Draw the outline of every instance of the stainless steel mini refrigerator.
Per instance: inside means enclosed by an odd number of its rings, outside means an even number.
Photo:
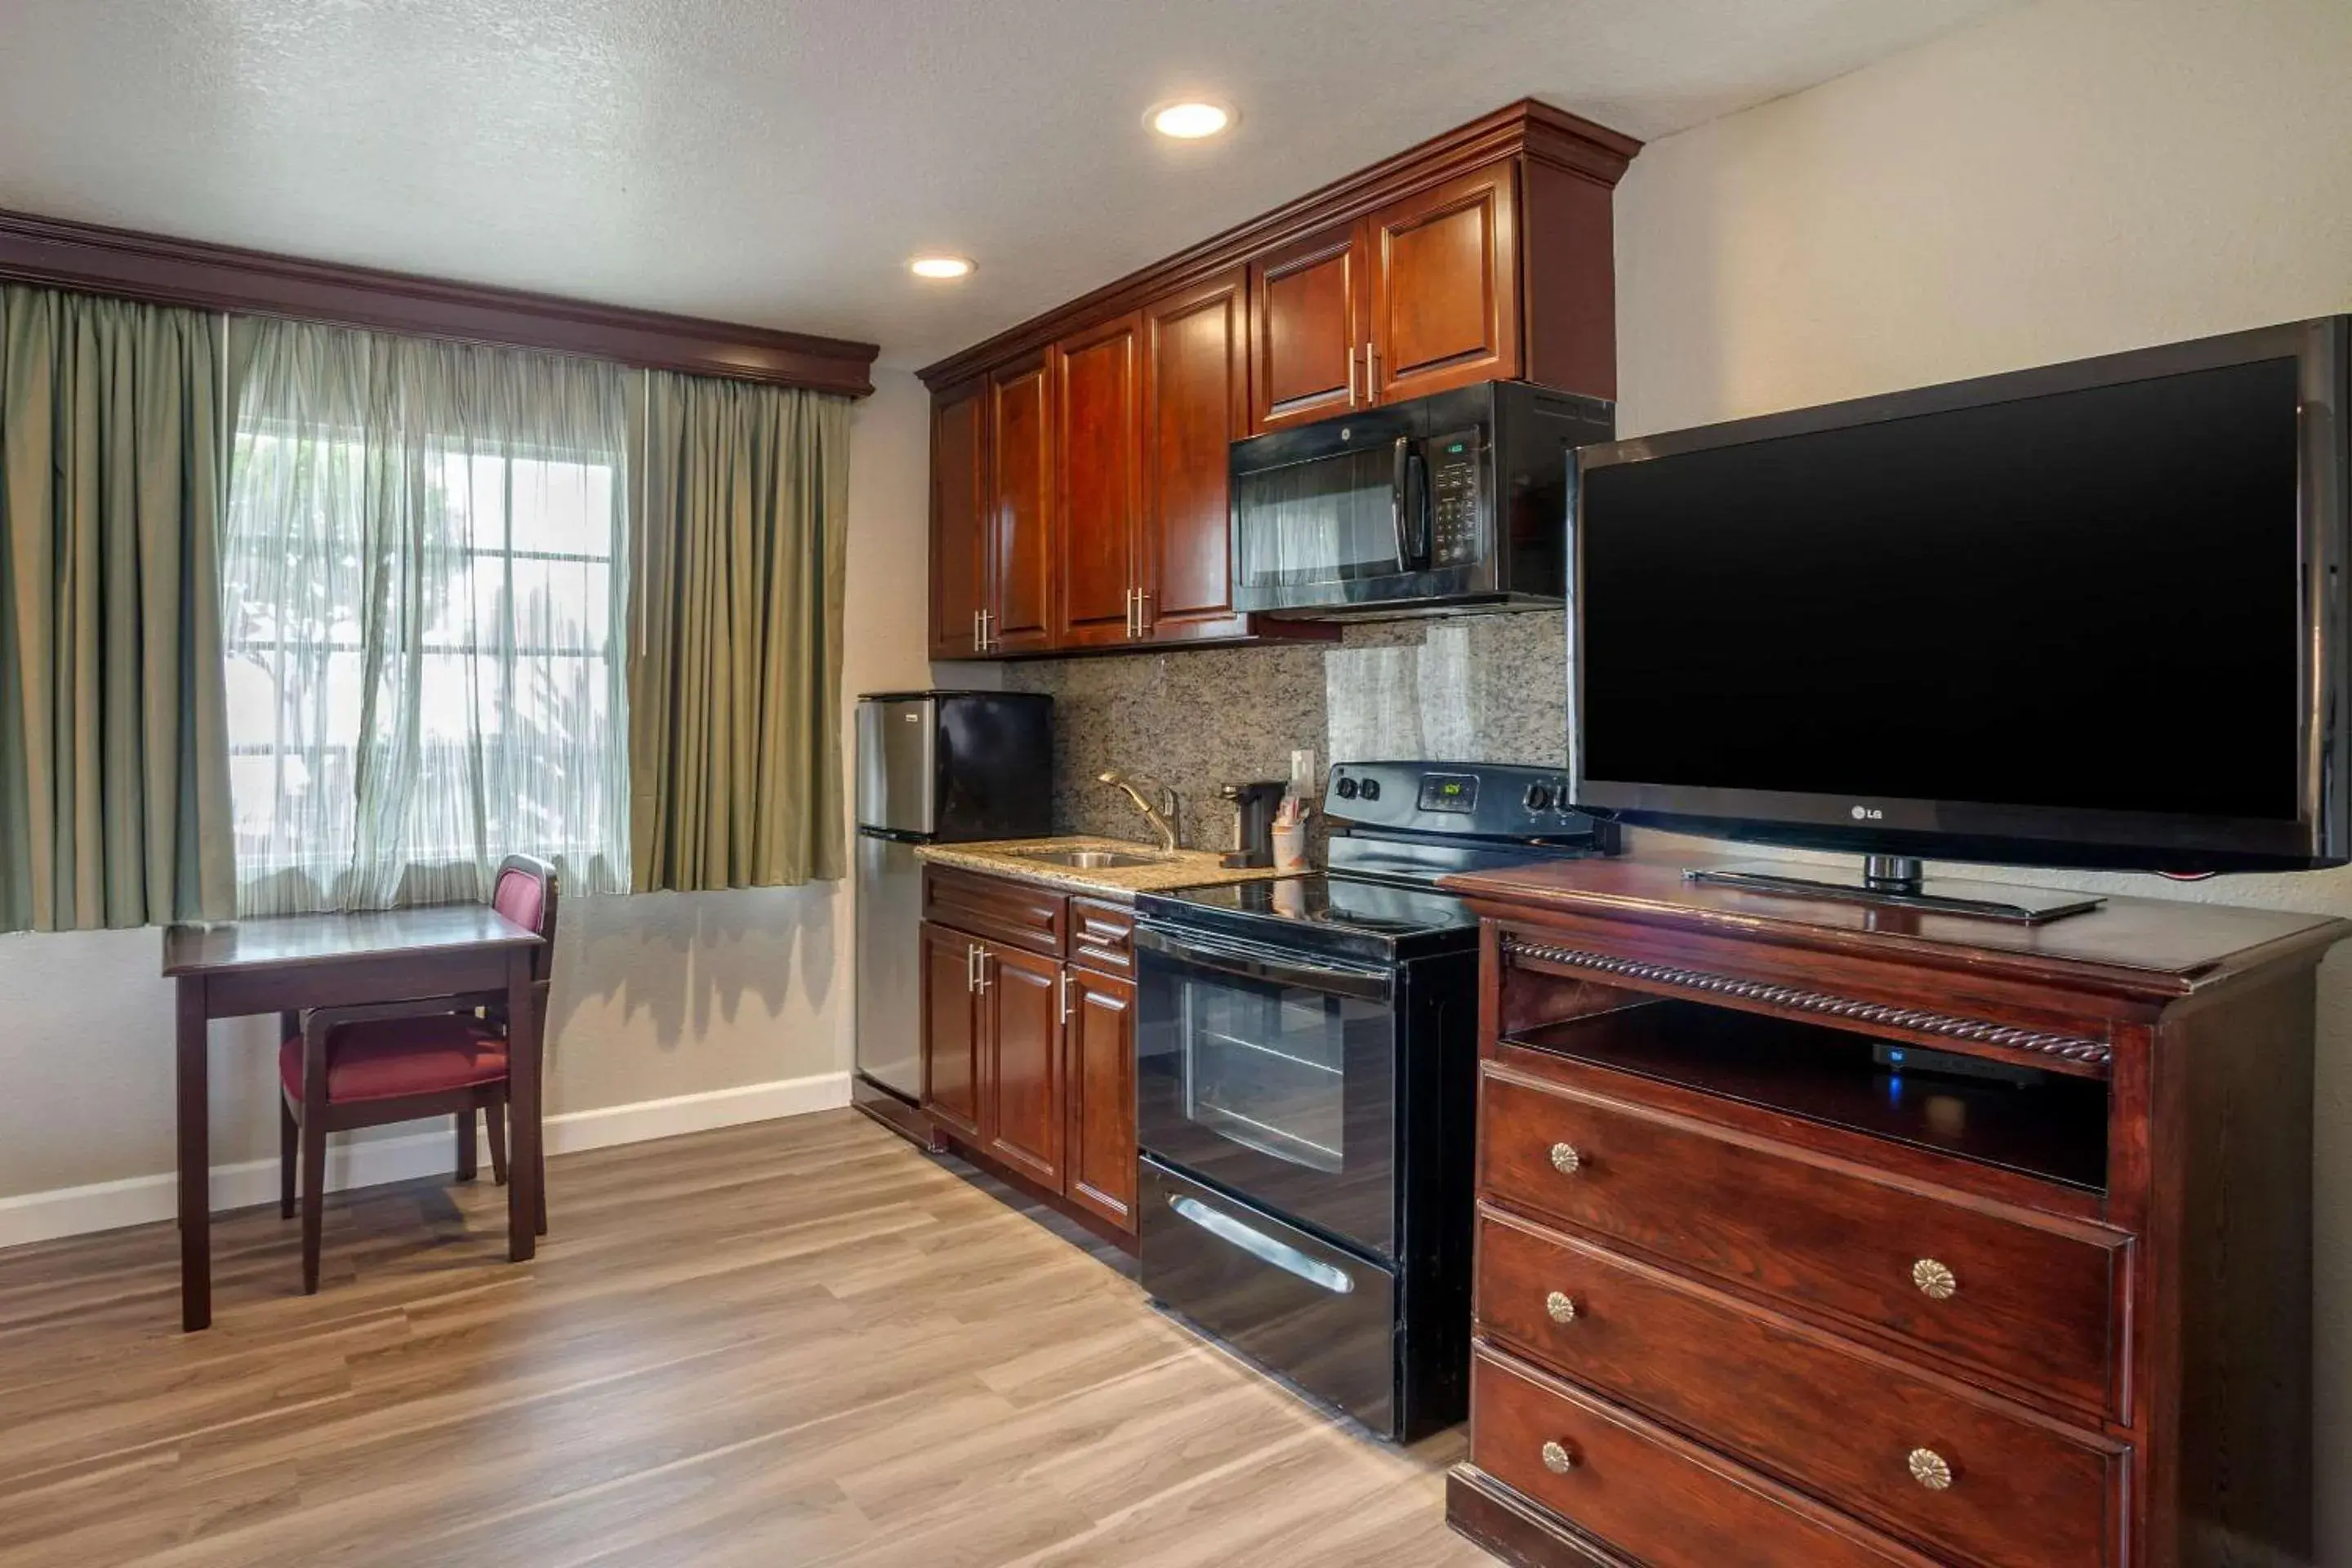
[[[856,749],[856,1070],[863,1079],[913,1101],[920,1096],[919,932],[921,907],[919,845],[1040,837],[1052,831],[1052,699],[1034,693],[932,691],[867,694],[858,700]]]

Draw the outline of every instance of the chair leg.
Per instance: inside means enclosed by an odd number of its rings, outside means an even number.
[[[548,1234],[547,1181],[542,1132],[541,1148],[538,1164],[538,1179],[536,1186],[536,1207],[535,1223],[537,1235],[543,1237]]]
[[[506,1135],[505,1100],[499,1099],[491,1101],[484,1108],[494,1180],[497,1184],[504,1186],[509,1179],[509,1160]]]
[[[303,1293],[315,1294],[319,1290],[323,1219],[323,1197],[326,1132],[319,1119],[308,1119],[300,1128]]]
[[[294,1217],[297,1194],[297,1164],[299,1131],[292,1111],[281,1094],[279,1098],[281,1117],[281,1220]]]
[[[457,1144],[456,1178],[463,1182],[473,1182],[477,1175],[477,1151],[476,1113],[470,1106],[455,1115]]]

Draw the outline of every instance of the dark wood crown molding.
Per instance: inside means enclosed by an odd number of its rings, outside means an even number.
[[[284,256],[0,210],[0,278],[170,304],[604,358],[636,366],[862,396],[871,394],[870,370],[877,345]]]
[[[1034,351],[1096,321],[1136,308],[1151,299],[1197,284],[1258,254],[1278,241],[1353,219],[1409,192],[1507,157],[1521,154],[1613,188],[1643,144],[1638,141],[1530,98],[1504,107],[1294,200],[931,364],[917,374],[933,390],[956,384],[1013,355]]]

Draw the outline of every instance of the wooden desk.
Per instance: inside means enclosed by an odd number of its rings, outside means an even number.
[[[509,1055],[512,1158],[509,1190],[510,1259],[525,1261],[534,1254],[541,1160],[541,1021],[533,1009],[532,952],[542,939],[485,906],[466,904],[354,914],[272,918],[212,925],[173,925],[163,935],[163,974],[177,984],[177,1126],[184,1330],[196,1331],[211,1322],[208,1087],[208,1026],[210,1020],[328,1005],[359,1005],[504,989],[512,1034]]]

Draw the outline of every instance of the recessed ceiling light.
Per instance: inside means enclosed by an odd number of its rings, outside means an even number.
[[[1177,140],[1196,140],[1222,133],[1238,120],[1237,112],[1226,105],[1202,100],[1186,100],[1156,106],[1145,117],[1146,125],[1160,134]]]
[[[914,257],[908,264],[910,271],[918,277],[935,279],[951,279],[965,277],[975,270],[975,264],[970,258],[950,254],[926,254]]]

